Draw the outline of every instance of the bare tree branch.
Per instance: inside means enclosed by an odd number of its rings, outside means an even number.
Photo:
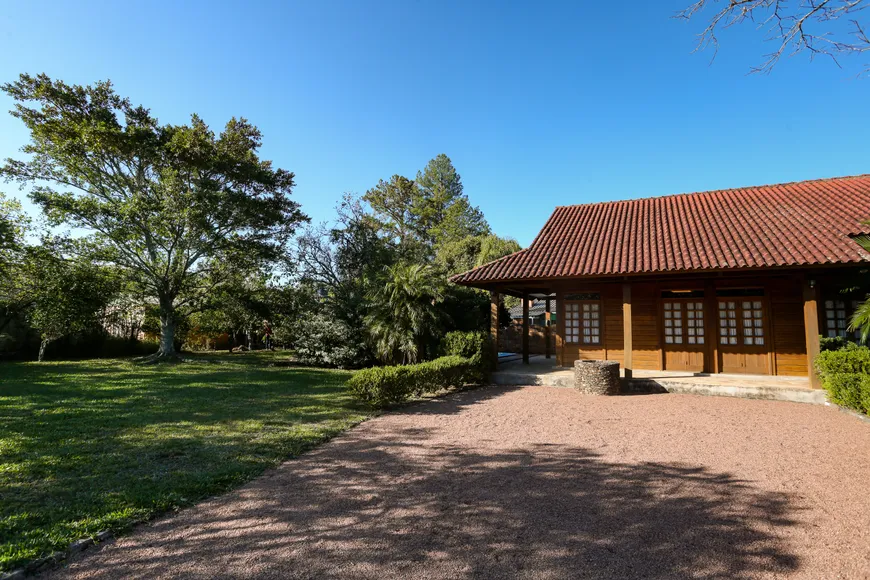
[[[749,22],[766,32],[767,40],[776,44],[777,48],[764,56],[764,61],[759,65],[751,68],[751,73],[769,73],[785,53],[791,56],[804,52],[809,53],[811,59],[821,55],[827,57],[840,67],[840,56],[860,54],[870,51],[870,39],[858,17],[870,4],[867,0],[740,0],[698,0],[676,14],[677,18],[692,20],[708,10],[713,10],[706,27],[698,36],[695,52],[712,47],[716,56],[719,46],[718,34],[724,29]],[[833,22],[848,18],[848,28],[839,29]],[[870,73],[870,64],[864,64],[863,73]]]

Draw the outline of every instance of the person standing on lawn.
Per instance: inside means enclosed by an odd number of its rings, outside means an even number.
[[[263,324],[264,338],[263,336],[264,345],[267,350],[274,350],[272,344],[272,329],[269,321],[264,319]]]

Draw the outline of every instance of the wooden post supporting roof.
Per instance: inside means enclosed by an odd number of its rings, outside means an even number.
[[[522,343],[522,358],[523,364],[529,364],[529,297],[527,291],[523,291],[522,295],[523,307]]]
[[[803,297],[804,303],[803,308],[808,370],[808,374],[811,388],[821,388],[820,380],[815,368],[815,361],[820,352],[820,340],[819,329],[817,289],[813,280],[806,279],[803,283]]]
[[[500,297],[498,292],[492,291],[490,293],[491,301],[490,324],[490,331],[492,355],[492,362],[493,370],[495,370],[498,363],[499,341],[499,319]]]
[[[707,347],[706,352],[704,370],[715,374],[719,372],[719,346],[720,338],[717,328],[719,312],[715,283],[711,280],[705,281],[704,298],[705,341]]]
[[[633,345],[632,344],[632,322],[631,283],[624,283],[622,287],[623,291],[623,323],[624,345],[624,360],[623,364],[624,370],[624,375],[626,379],[632,378],[633,363],[632,356]]]
[[[550,359],[551,357],[551,331],[550,327],[551,321],[551,299],[546,297],[545,304],[545,325],[544,330],[545,352],[545,358]]]

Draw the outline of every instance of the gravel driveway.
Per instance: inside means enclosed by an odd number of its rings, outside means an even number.
[[[454,395],[374,419],[234,492],[148,526],[49,575],[53,578],[505,578],[870,578],[870,425],[831,408],[780,402],[670,394],[600,398],[551,387],[494,387]]]

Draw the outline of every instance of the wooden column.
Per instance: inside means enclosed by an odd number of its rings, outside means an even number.
[[[522,340],[522,358],[523,364],[529,364],[529,300],[527,291],[523,291],[522,296],[523,313]]]
[[[710,280],[705,283],[704,295],[705,313],[704,311],[705,327],[705,343],[707,347],[706,353],[705,370],[714,374],[719,373],[719,355],[718,351],[720,340],[718,332],[718,320],[719,316],[718,303],[714,281]]]
[[[492,355],[492,362],[493,370],[495,370],[498,364],[499,340],[499,319],[500,297],[499,293],[494,291],[490,291],[491,302],[490,331]]]
[[[550,328],[551,320],[551,302],[550,298],[546,298],[545,303],[545,325],[544,330],[545,352],[545,358],[550,359],[551,357],[551,332]]]
[[[555,327],[555,344],[557,364],[560,366],[565,366],[564,357],[564,299],[563,301],[564,294],[558,290],[556,293],[556,305],[557,319]]]
[[[624,360],[623,365],[625,378],[630,379],[633,373],[633,366],[632,353],[633,349],[632,340],[632,308],[631,283],[625,283],[622,285],[623,295],[622,301],[623,311],[624,354]]]
[[[819,320],[818,311],[818,293],[814,283],[811,279],[803,280],[803,306],[808,372],[811,388],[821,388],[821,383],[815,368],[815,361],[819,354],[820,350]]]

